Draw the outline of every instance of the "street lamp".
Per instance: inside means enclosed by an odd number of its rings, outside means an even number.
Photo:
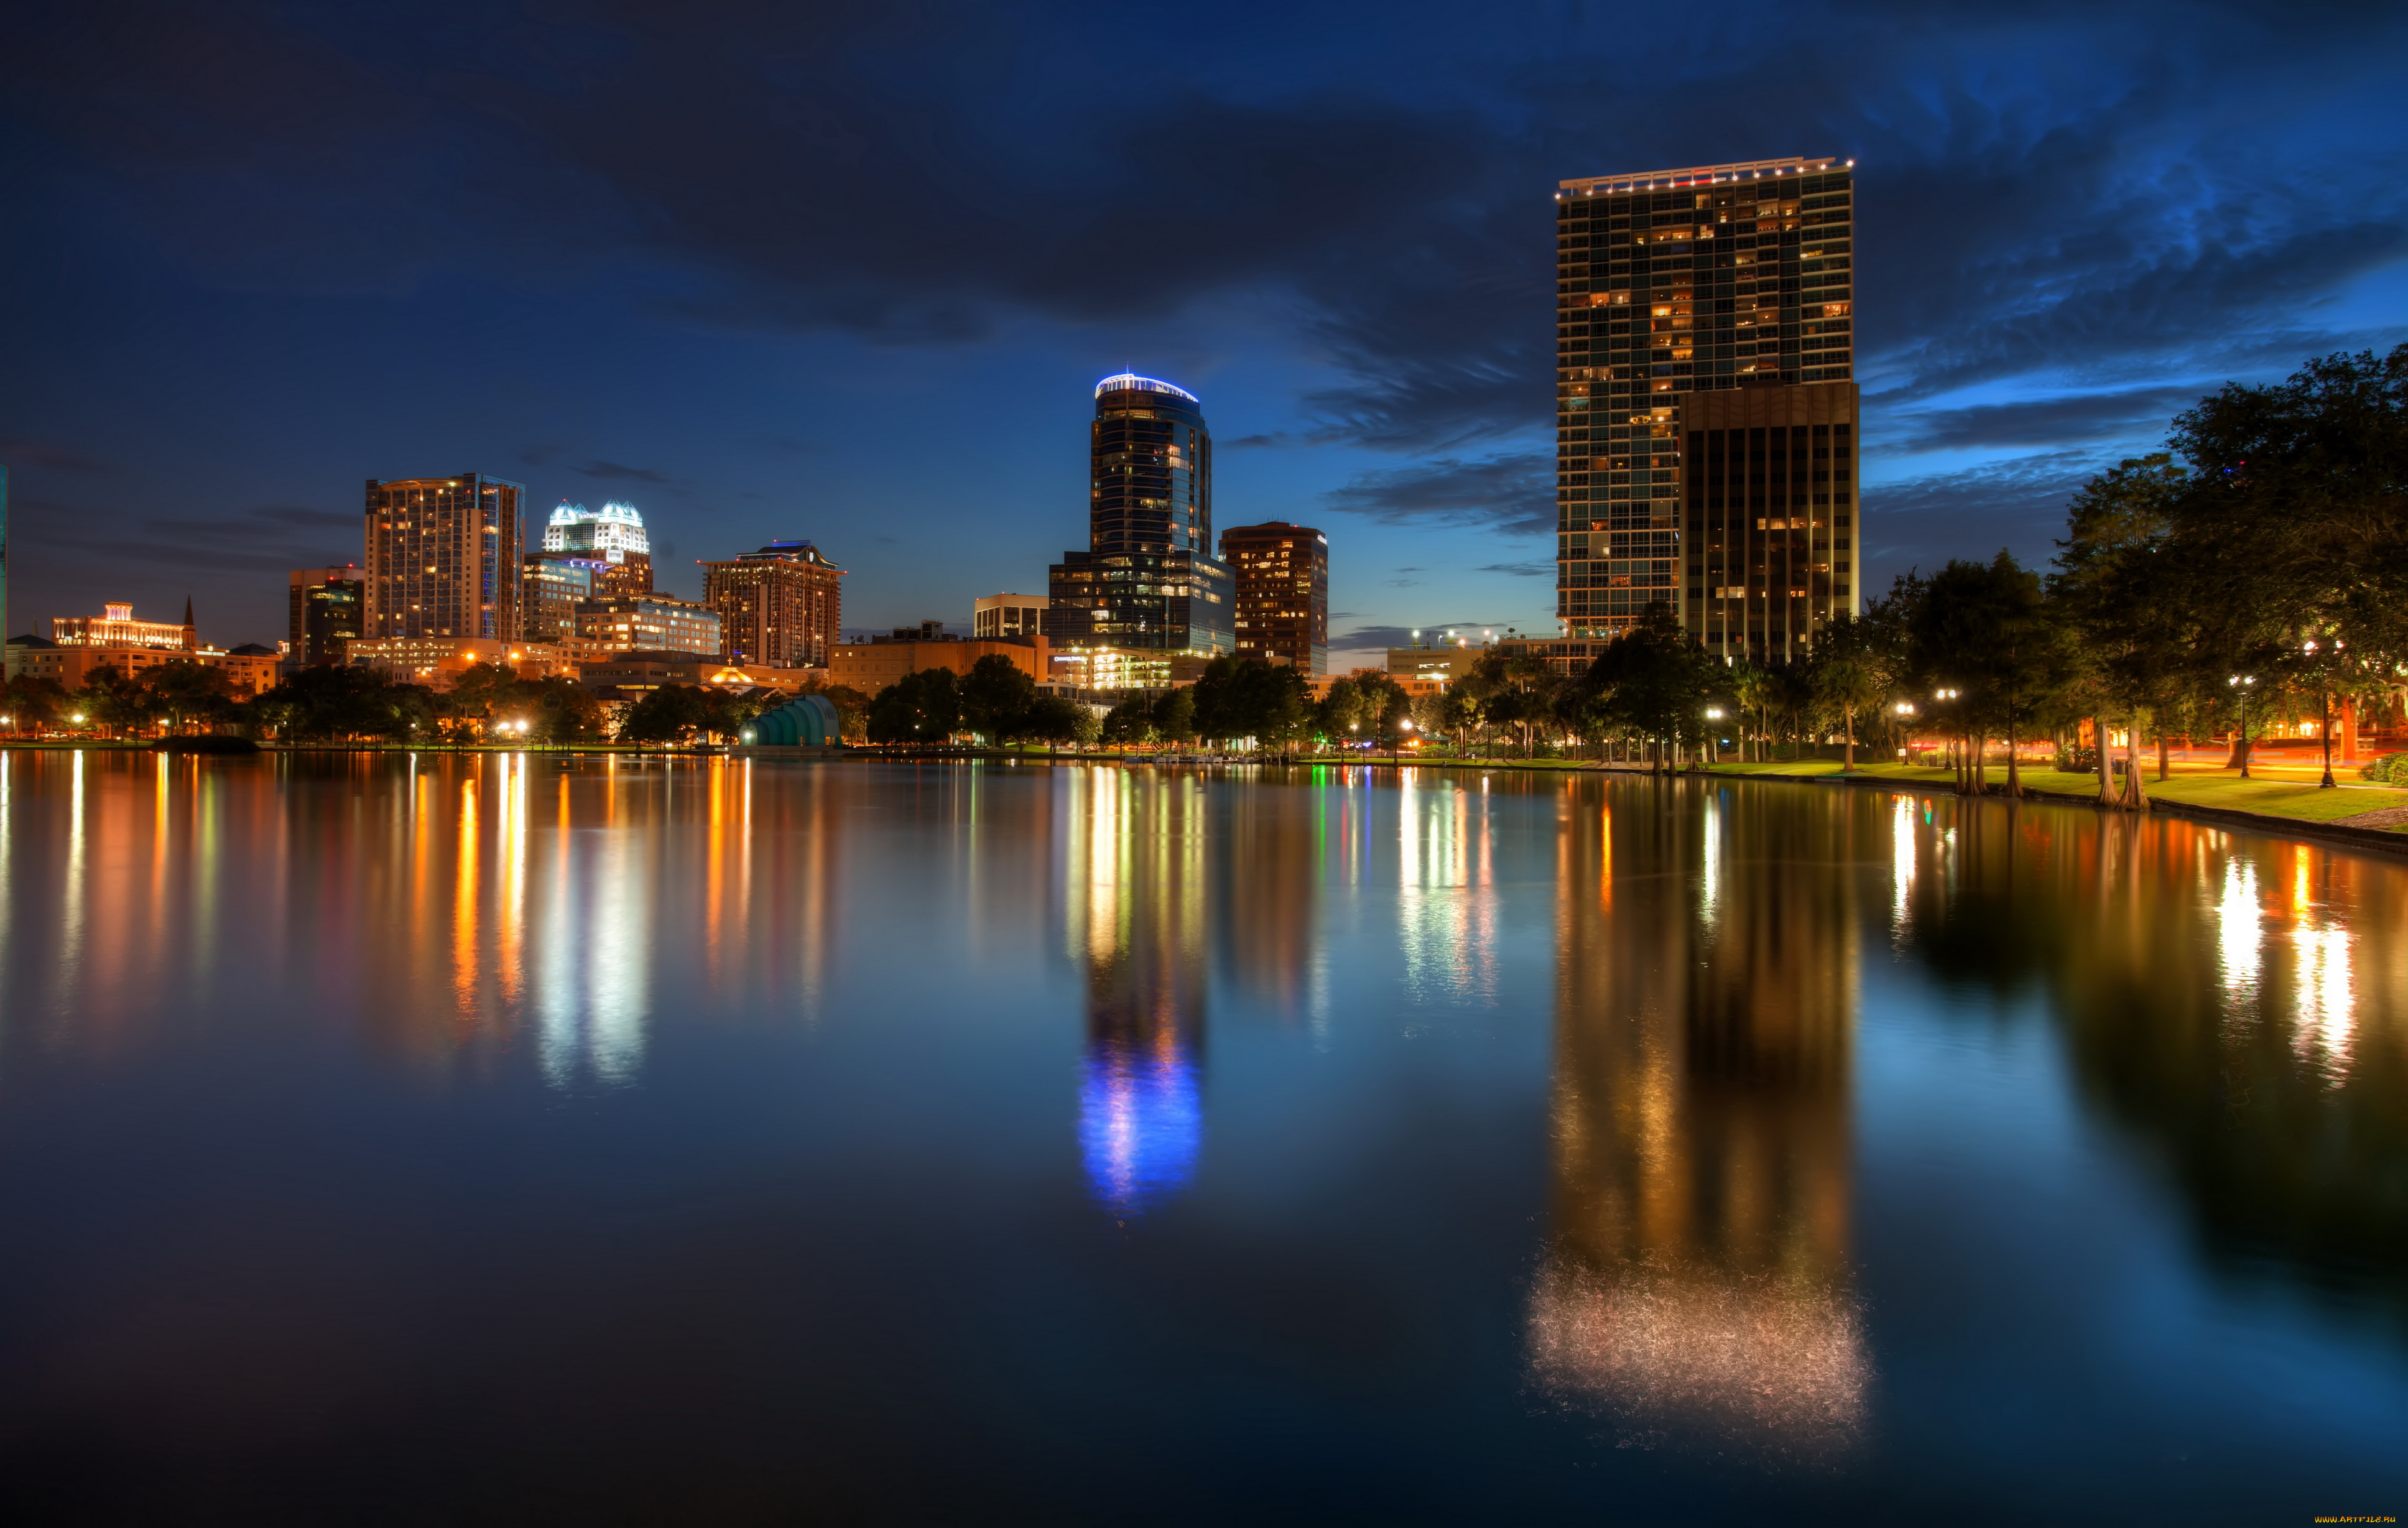
[[[2236,689],[2239,697],[2240,718],[2240,733],[2238,742],[2238,752],[2240,760],[2240,778],[2251,778],[2248,764],[2249,753],[2246,725],[2246,697],[2250,687],[2254,686],[2254,676],[2236,676],[2229,677],[2228,685]],[[2100,740],[2103,749],[2104,743],[2103,736]]]
[[[1709,742],[1713,764],[1719,764],[1719,748],[1718,728],[1710,727]],[[1710,722],[1718,723],[1725,714],[1719,707],[1708,707],[1703,714]]]
[[[1398,735],[1392,741],[1392,764],[1400,764],[1400,751],[1403,734],[1413,730],[1413,722],[1409,718],[1398,721]]]

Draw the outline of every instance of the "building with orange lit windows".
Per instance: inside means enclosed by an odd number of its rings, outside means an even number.
[[[1860,608],[1857,507],[1858,402],[1853,373],[1853,161],[1783,159],[1567,180],[1558,189],[1558,640],[1547,654],[1574,665],[1654,604],[1663,604],[1716,656],[1776,661],[1802,654],[1830,618]]]
[[[1292,523],[1276,521],[1227,529],[1220,536],[1221,558],[1231,569],[1234,588],[1234,631],[1236,654],[1291,664],[1311,678],[1322,678],[1327,669],[1327,539],[1322,532]]]
[[[366,493],[366,600],[363,635],[369,639],[464,638],[516,640],[522,634],[518,611],[523,486],[471,472],[446,478],[367,481]]]
[[[808,540],[779,540],[732,560],[705,563],[705,601],[720,617],[722,640],[719,655],[736,663],[802,668],[826,667],[840,633],[841,578],[844,573]]]

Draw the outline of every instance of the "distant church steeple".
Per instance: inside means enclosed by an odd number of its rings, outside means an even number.
[[[188,593],[187,604],[182,624],[182,647],[185,651],[198,651],[198,643],[192,599]]]

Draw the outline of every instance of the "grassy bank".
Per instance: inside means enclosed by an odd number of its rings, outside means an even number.
[[[2365,787],[2323,790],[2315,784],[2289,780],[2244,779],[2226,771],[2180,773],[2160,783],[2143,773],[2146,793],[2171,803],[2247,812],[2272,819],[2329,823],[2376,810],[2408,807],[2408,791]],[[1837,761],[1813,760],[1788,763],[1714,765],[1713,774],[1809,778],[1841,773]],[[2088,797],[2097,793],[2096,776],[2040,768],[2024,770],[2020,778],[2028,788],[2046,793]],[[1882,764],[1859,765],[1858,775],[1949,787],[1955,778],[1948,769]],[[2004,769],[1993,764],[1987,775],[1993,786],[2003,786]]]

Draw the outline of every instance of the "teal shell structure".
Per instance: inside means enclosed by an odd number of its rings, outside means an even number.
[[[747,729],[746,741],[760,746],[826,746],[840,743],[840,721],[834,705],[819,693],[798,695],[784,705],[756,717]]]

